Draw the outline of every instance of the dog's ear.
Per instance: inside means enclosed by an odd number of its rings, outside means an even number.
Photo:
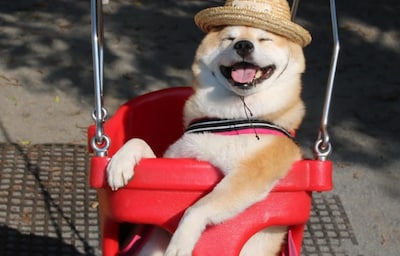
[[[305,59],[302,46],[298,44],[291,41],[289,41],[290,53],[292,57],[290,58],[292,66],[293,65],[295,65],[295,67],[298,71],[298,72],[302,73],[305,71],[305,67],[306,63],[305,64]]]
[[[218,26],[211,28],[209,32],[218,32],[224,29],[226,26]]]

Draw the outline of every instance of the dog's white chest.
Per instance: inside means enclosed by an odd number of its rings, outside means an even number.
[[[236,136],[217,135],[215,134],[206,133],[202,134],[186,134],[173,144],[170,147],[165,154],[165,157],[178,158],[195,158],[199,160],[207,161],[218,168],[226,174],[236,167],[238,162],[250,156],[256,151],[269,144],[272,139],[270,136],[263,136],[258,140],[255,135],[252,134]]]

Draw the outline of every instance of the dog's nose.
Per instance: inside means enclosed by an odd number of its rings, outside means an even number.
[[[243,40],[239,41],[234,44],[234,48],[238,54],[242,57],[244,57],[250,54],[254,51],[254,47],[253,43],[247,40]]]

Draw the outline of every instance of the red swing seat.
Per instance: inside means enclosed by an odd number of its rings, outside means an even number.
[[[167,147],[183,134],[182,113],[184,102],[194,92],[188,87],[179,87],[160,90],[132,99],[118,109],[111,119],[104,123],[104,132],[109,136],[111,143],[107,157],[92,156],[90,172],[90,186],[97,189],[99,203],[103,256],[117,256],[119,249],[119,230],[121,223],[140,223],[157,225],[173,233],[185,209],[207,193],[219,182],[222,176],[218,170],[206,162],[202,162],[191,159],[143,159],[135,169],[135,176],[127,186],[115,192],[111,191],[106,182],[106,167],[111,156],[130,138],[141,138],[148,142],[159,158]],[[201,237],[195,248],[193,255],[198,256],[211,255],[238,255],[245,242],[256,232],[266,227],[280,225],[289,226],[290,233],[297,251],[300,252],[304,228],[308,220],[311,208],[311,195],[313,191],[327,191],[332,189],[332,165],[331,161],[302,160],[295,163],[289,173],[273,190],[266,199],[252,206],[239,215],[219,225],[208,227]],[[90,126],[87,138],[92,138],[95,132],[95,126]]]

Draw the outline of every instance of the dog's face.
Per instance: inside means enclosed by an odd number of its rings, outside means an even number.
[[[212,84],[222,86],[234,93],[241,96],[245,96],[253,94],[261,90],[267,89],[278,82],[285,80],[288,76],[298,75],[302,73],[304,69],[304,59],[302,53],[301,47],[289,41],[285,38],[276,35],[263,30],[249,27],[239,26],[229,26],[208,33],[197,51],[196,61],[193,67],[195,75],[201,79],[200,84]]]
[[[297,129],[304,115],[304,106],[301,98],[301,76],[305,67],[305,62],[301,46],[275,34],[259,29],[242,26],[228,26],[223,28],[209,32],[205,37],[198,48],[192,68],[195,80],[194,86],[196,93],[186,105],[185,112],[185,122],[187,123],[196,118],[200,118],[205,116],[223,118],[246,118],[250,115],[254,118],[263,118],[289,129]]]

